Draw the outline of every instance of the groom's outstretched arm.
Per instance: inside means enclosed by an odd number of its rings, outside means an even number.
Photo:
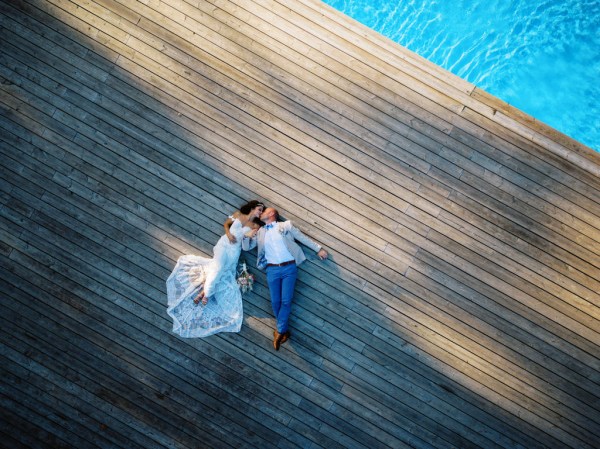
[[[318,257],[322,260],[327,259],[328,255],[327,251],[325,250],[318,244],[304,234],[290,222],[290,231],[295,239],[301,243],[312,249],[317,253]]]

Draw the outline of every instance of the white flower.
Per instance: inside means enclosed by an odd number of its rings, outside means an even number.
[[[240,264],[240,269],[239,267],[237,282],[243,294],[247,292],[253,289],[254,276],[248,272],[247,267],[245,261]]]

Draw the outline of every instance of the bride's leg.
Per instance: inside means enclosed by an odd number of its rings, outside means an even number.
[[[214,260],[213,262],[207,271],[207,273],[203,288],[203,293],[205,298],[209,298],[213,295],[213,291],[215,286],[215,282],[216,282],[219,276],[221,268],[220,264],[216,263]]]
[[[205,293],[204,289],[201,289],[194,299],[193,301],[195,305],[198,305],[201,301],[203,305],[206,305],[208,302],[209,298]]]
[[[196,304],[197,305],[202,301],[204,305],[206,304],[205,299],[204,289],[201,286],[201,288],[196,296],[193,301],[195,305]]]

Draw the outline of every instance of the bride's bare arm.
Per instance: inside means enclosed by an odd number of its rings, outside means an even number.
[[[233,220],[238,217],[239,213],[239,212],[236,211],[231,217],[228,217],[223,226],[224,226],[225,233],[227,236],[231,244],[237,243],[237,239],[231,234],[230,229],[233,223]]]

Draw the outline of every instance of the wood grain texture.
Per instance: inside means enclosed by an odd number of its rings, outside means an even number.
[[[600,155],[315,0],[251,0],[11,0],[0,3],[0,192],[1,447],[147,448],[222,447],[251,448],[595,448],[600,433]],[[188,340],[173,336],[166,308],[166,280],[180,254],[211,254],[226,216],[253,197],[273,206],[332,253],[324,263],[311,256],[300,268],[291,323],[292,337],[278,353],[271,349],[273,322],[265,276],[258,272],[254,291],[245,296],[242,332]],[[243,255],[253,268],[255,251]]]

